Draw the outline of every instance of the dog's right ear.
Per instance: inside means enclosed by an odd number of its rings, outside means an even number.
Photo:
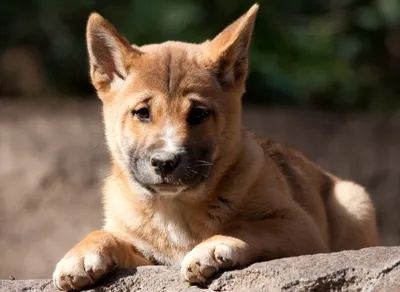
[[[86,36],[90,67],[90,74],[92,83],[99,93],[107,93],[111,90],[117,90],[123,83],[129,72],[129,64],[134,61],[134,59],[140,56],[141,52],[137,48],[133,48],[125,38],[121,36],[111,24],[100,15],[96,13],[92,13],[89,18],[87,25]]]

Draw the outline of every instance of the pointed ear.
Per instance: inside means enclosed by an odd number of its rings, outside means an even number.
[[[212,40],[206,43],[209,56],[211,57],[213,66],[216,68],[219,81],[224,86],[233,86],[245,81],[247,76],[248,64],[248,51],[252,35],[259,4],[254,4],[248,11],[233,23],[226,28]]]
[[[89,18],[87,25],[86,34],[87,46],[89,58],[91,80],[94,86],[99,92],[104,93],[108,92],[111,89],[117,89],[125,79],[129,72],[129,65],[133,60],[133,59],[141,55],[139,49],[131,47],[128,41],[118,33],[114,27],[110,23],[97,13],[92,13]]]

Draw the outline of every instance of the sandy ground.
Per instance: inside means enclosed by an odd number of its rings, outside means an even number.
[[[100,193],[101,179],[108,170],[108,158],[105,146],[100,111],[100,103],[95,98],[91,101],[55,101],[51,102],[0,100],[0,279],[5,279],[12,275],[18,279],[37,278],[49,278],[56,263],[68,249],[92,229],[98,228],[102,225]],[[366,186],[372,195],[377,207],[383,245],[400,245],[400,113],[378,117],[361,114],[337,115],[313,111],[272,109],[265,109],[257,107],[245,107],[244,123],[259,135],[271,138],[302,151],[316,162],[337,175],[354,180]]]

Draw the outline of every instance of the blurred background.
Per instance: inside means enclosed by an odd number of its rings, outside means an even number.
[[[108,169],[108,158],[105,146],[100,111],[101,106],[89,82],[85,40],[85,25],[90,12],[97,11],[109,20],[133,43],[138,45],[169,40],[199,42],[211,38],[248,9],[255,2],[246,0],[121,0],[117,1],[93,0],[15,0],[2,4],[0,15],[0,280],[12,275],[18,279],[31,278],[49,278],[56,263],[66,251],[92,229],[102,227],[100,193],[101,181]],[[259,135],[277,140],[283,144],[297,149],[328,170],[347,179],[352,179],[366,186],[376,204],[383,245],[400,245],[400,0],[295,0],[287,1],[270,0],[261,1],[251,49],[251,72],[244,101],[244,123]]]

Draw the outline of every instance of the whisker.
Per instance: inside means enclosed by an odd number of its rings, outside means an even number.
[[[196,160],[195,163],[198,163],[194,166],[212,166],[213,164],[213,163],[208,161],[202,160]]]
[[[115,181],[117,179],[123,174],[124,170],[121,170],[119,173],[114,179]]]
[[[212,164],[212,162],[203,160],[197,160],[196,162],[210,164]]]
[[[104,138],[103,140],[98,143],[97,143],[90,148],[93,149],[99,146],[100,145],[105,143],[106,141]]]
[[[208,176],[201,173],[197,172],[192,169],[189,170],[191,171],[197,175],[200,175],[206,178],[208,178]]]

